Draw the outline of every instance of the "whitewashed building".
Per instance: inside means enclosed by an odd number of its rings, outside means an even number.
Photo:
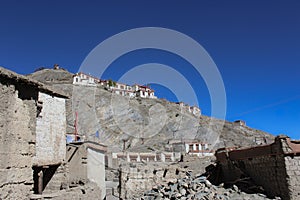
[[[179,107],[182,112],[184,110],[189,112],[196,116],[199,116],[197,117],[201,116],[201,109],[199,107],[195,106],[191,106],[187,104],[186,104],[183,102],[176,102],[176,103]]]
[[[110,91],[113,93],[124,96],[127,96],[131,98],[133,97],[152,98],[157,98],[154,93],[154,90],[147,86],[143,86],[136,84],[132,86],[126,84],[120,83],[110,80],[102,80],[82,72],[78,72],[80,73],[76,73],[73,77],[73,84],[78,85],[94,86],[101,85],[105,87]]]
[[[210,145],[207,143],[206,143],[195,141],[191,142],[185,142],[185,149],[186,153],[193,155],[195,155],[199,157],[204,156],[210,156],[214,155],[213,151],[210,149]]]
[[[148,98],[156,98],[154,99],[158,98],[154,95],[154,90],[153,90],[147,86],[143,86],[136,84],[134,85],[133,86],[133,87],[137,97]]]
[[[76,73],[73,77],[73,84],[78,85],[94,86],[98,86],[97,85],[99,81],[99,79],[87,74],[80,72],[78,73]]]
[[[110,88],[112,92],[123,96],[134,97],[136,96],[135,91],[134,93],[133,87],[126,84],[120,83],[115,83],[115,85],[110,87]]]

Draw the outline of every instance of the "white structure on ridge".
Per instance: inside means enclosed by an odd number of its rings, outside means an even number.
[[[186,104],[183,102],[178,102],[175,104],[178,104],[180,108],[181,111],[185,110],[191,113],[196,116],[201,116],[201,109],[199,107],[195,106],[191,106],[187,104]]]
[[[73,77],[73,84],[79,85],[96,86],[97,86],[98,80],[100,80],[90,75],[80,72],[78,73],[76,73]]]
[[[118,94],[123,96],[127,96],[131,98],[133,97],[152,98],[157,98],[154,93],[154,90],[147,86],[144,86],[136,84],[132,86],[126,84],[115,82],[111,80],[102,80],[81,72],[77,73],[73,76],[73,84],[77,85],[94,86],[101,85],[105,87],[113,93]]]
[[[157,98],[154,94],[154,90],[153,90],[147,86],[142,86],[137,84],[136,83],[133,87],[135,91],[136,95],[136,96],[144,98]]]

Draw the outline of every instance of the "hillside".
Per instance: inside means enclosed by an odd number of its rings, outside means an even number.
[[[163,150],[168,149],[171,140],[180,140],[195,139],[209,143],[216,148],[227,146],[249,146],[254,144],[255,137],[266,137],[269,142],[273,141],[273,136],[269,134],[246,126],[242,126],[229,122],[211,118],[206,116],[197,117],[186,111],[181,109],[177,104],[160,99],[155,99],[129,98],[114,94],[106,90],[102,86],[97,87],[77,86],[72,85],[72,74],[62,70],[55,70],[45,69],[29,75],[30,77],[50,85],[63,91],[72,96],[67,103],[67,118],[68,124],[67,131],[71,133],[74,132],[73,126],[76,112],[78,113],[78,132],[87,139],[101,142],[108,145],[110,151],[119,151],[123,150],[123,144],[128,151],[144,151]]]

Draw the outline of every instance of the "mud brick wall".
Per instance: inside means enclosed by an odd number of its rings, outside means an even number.
[[[35,122],[36,112],[35,101],[37,97],[37,92],[33,88],[27,87],[26,90],[18,88],[6,82],[2,79],[0,82],[0,154],[0,199],[28,199],[28,196],[31,192],[33,184],[32,169],[32,157],[35,153],[35,137],[34,133],[35,129]]]
[[[286,169],[288,177],[289,191],[291,195],[291,199],[293,200],[297,200],[300,199],[300,156],[287,156],[286,155],[285,160]]]
[[[272,197],[279,196],[284,200],[296,199],[300,199],[300,158],[299,153],[295,152],[296,147],[298,144],[291,142],[289,138],[280,136],[276,138],[274,143],[270,145],[260,146],[244,149],[232,149],[228,151],[221,149],[216,152],[217,161],[218,161],[222,168],[222,176],[224,182],[231,182],[238,179],[243,175],[247,175],[253,179],[257,185],[263,186],[268,196]]]
[[[248,160],[237,161],[237,166],[254,180],[256,184],[263,186],[267,193],[271,197],[280,196],[284,199],[289,199],[289,192],[287,183],[286,178],[287,180],[287,174],[285,168],[284,155],[279,155],[277,156],[266,156],[251,158],[246,159]]]

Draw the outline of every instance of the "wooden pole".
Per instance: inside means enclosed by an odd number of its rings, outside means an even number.
[[[38,194],[42,194],[43,190],[43,177],[44,173],[43,175],[43,170],[42,168],[38,174]]]

